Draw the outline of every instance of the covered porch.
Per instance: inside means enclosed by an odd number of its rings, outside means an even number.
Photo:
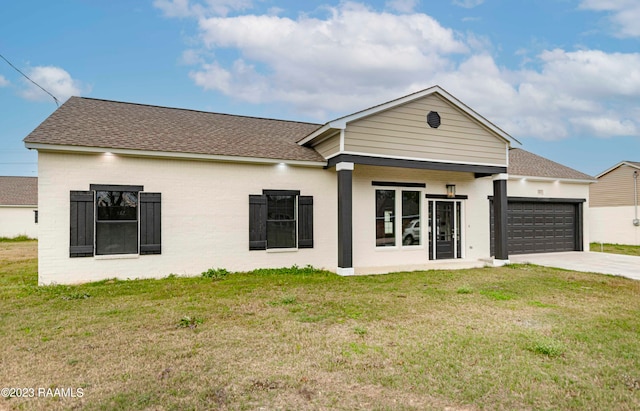
[[[498,265],[508,263],[507,240],[507,180],[506,167],[423,161],[342,154],[329,160],[328,167],[335,168],[338,191],[338,275],[366,274],[392,271],[446,268],[466,268],[482,266],[489,262]],[[495,216],[495,230],[494,244],[490,247],[490,205]],[[495,257],[491,258],[490,248],[495,249]],[[498,200],[489,203],[488,195]]]

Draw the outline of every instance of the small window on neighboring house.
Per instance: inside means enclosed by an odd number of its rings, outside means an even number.
[[[313,196],[301,196],[299,191],[293,190],[263,190],[263,195],[249,195],[249,235],[250,239],[249,246],[250,250],[313,248]]]
[[[131,254],[161,254],[161,193],[150,193],[142,192],[143,186],[97,185],[91,185],[91,191],[72,191],[70,207],[70,257],[84,257],[96,255]]]
[[[34,210],[34,220],[35,224],[38,224],[38,210]]]

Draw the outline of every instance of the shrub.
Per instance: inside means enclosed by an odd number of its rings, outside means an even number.
[[[210,269],[204,272],[202,272],[202,277],[211,279],[215,281],[216,280],[222,280],[226,278],[229,273],[230,275],[229,271],[223,268],[218,268],[220,269]]]

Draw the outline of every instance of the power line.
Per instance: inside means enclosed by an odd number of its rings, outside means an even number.
[[[23,76],[28,80],[46,93],[51,96],[58,107],[59,107],[59,100],[52,94],[37,83],[30,78],[20,70],[16,67],[7,59],[1,54],[0,53],[0,58],[1,58],[15,70]]]

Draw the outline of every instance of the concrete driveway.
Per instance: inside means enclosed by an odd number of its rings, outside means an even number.
[[[529,263],[544,266],[553,267],[577,271],[590,272],[623,276],[640,281],[640,257],[596,252],[561,252],[559,253],[529,254],[508,256],[512,263]]]

